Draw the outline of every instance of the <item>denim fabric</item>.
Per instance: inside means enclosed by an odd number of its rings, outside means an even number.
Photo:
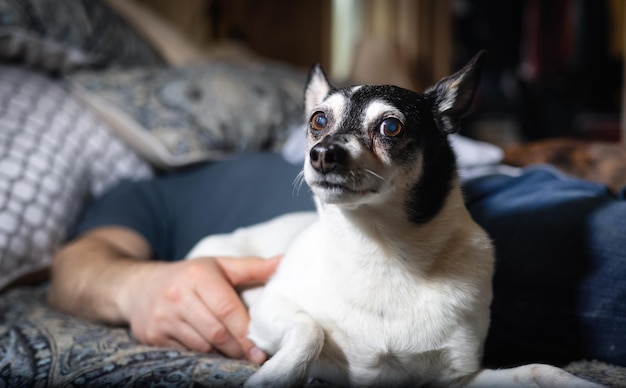
[[[301,187],[296,184],[296,178],[303,166],[286,163],[279,155],[271,153],[243,154],[236,158],[215,163],[205,163],[168,173],[149,180],[138,182],[124,182],[90,204],[71,233],[70,239],[92,228],[110,225],[124,226],[141,234],[151,245],[155,259],[170,261],[182,259],[197,242],[206,235],[231,232],[237,228],[261,222],[287,212],[315,209],[310,190],[303,182]]]
[[[492,236],[496,249],[496,265],[491,327],[485,349],[485,361],[488,366],[499,366],[538,361],[559,364],[582,358],[595,359],[626,366],[626,201],[609,194],[604,186],[567,177],[549,168],[533,168],[518,177],[492,176],[479,178],[466,182],[464,189],[467,205],[473,217]]]

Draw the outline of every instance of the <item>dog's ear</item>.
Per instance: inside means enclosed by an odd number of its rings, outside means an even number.
[[[471,106],[474,96],[479,84],[482,70],[486,57],[486,51],[482,50],[467,64],[459,71],[452,75],[441,80],[434,86],[426,90],[426,94],[433,94],[435,99],[434,112],[435,118],[440,128],[447,133],[453,133],[458,131],[460,119],[467,113]]]
[[[305,89],[305,111],[308,115],[316,105],[320,104],[333,88],[330,84],[325,73],[320,65],[316,63],[309,72],[308,78]]]

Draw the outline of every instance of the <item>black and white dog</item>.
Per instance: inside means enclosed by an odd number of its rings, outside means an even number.
[[[446,136],[458,131],[460,118],[470,109],[486,54],[480,52],[467,66],[420,94],[394,86],[362,86],[334,89],[320,67],[312,68],[305,92],[308,129],[307,150],[302,176],[313,192],[318,212],[289,214],[230,234],[206,237],[192,251],[188,257],[212,255],[270,256],[285,253],[276,273],[265,287],[243,292],[243,298],[250,307],[250,337],[258,347],[273,355],[246,383],[250,386],[298,386],[312,377],[336,384],[351,386],[463,385],[486,386],[593,386],[559,369],[544,365],[531,365],[509,370],[481,370],[481,355],[489,323],[494,252],[489,237],[472,219],[464,206],[454,155]]]

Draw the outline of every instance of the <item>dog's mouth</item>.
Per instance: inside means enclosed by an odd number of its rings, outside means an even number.
[[[374,193],[377,189],[358,189],[354,188],[344,185],[335,183],[325,182],[318,182],[313,185],[323,190],[327,190],[341,192],[356,194]]]
[[[370,195],[378,193],[381,188],[380,181],[377,182],[369,179],[364,179],[357,174],[353,172],[346,174],[327,174],[323,176],[318,176],[308,180],[308,183],[314,193],[322,200],[329,203],[351,202]]]

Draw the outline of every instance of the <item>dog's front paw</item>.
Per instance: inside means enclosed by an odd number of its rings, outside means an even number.
[[[286,369],[284,364],[282,365],[270,359],[255,373],[248,379],[244,385],[247,388],[274,387],[300,387],[304,385],[306,381],[306,370],[292,369],[293,370]]]
[[[260,388],[265,387],[284,386],[276,384],[274,378],[266,376],[258,372],[254,373],[244,384],[244,388]]]
[[[272,385],[271,381],[269,381],[265,378],[258,373],[260,372],[257,372],[251,376],[245,383],[243,388],[252,388],[271,387]]]
[[[263,373],[256,372],[248,379],[244,385],[245,388],[253,388],[276,387],[278,388],[299,387],[305,384],[303,383],[296,383],[284,378],[281,376],[267,376]]]

